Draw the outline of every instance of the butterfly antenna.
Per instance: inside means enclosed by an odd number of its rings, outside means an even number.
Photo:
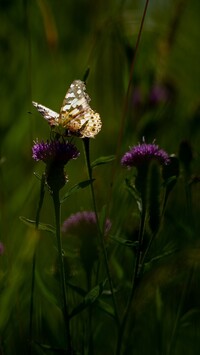
[[[83,78],[83,82],[87,83],[86,82],[90,72],[90,68],[88,67],[85,72]]]

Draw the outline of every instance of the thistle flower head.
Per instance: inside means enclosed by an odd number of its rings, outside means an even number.
[[[67,178],[64,171],[64,167],[67,162],[72,159],[76,159],[80,154],[76,147],[72,144],[67,142],[61,142],[57,140],[51,141],[45,141],[47,142],[41,141],[40,144],[37,140],[32,148],[32,157],[37,161],[42,161],[46,164],[46,168],[45,173],[47,185],[49,186],[51,192],[55,191],[59,191],[65,184],[67,180]]]
[[[161,165],[165,165],[169,163],[169,156],[164,150],[159,148],[159,146],[153,143],[152,144],[148,144],[144,142],[142,143],[132,147],[129,151],[125,153],[121,160],[121,165],[129,168],[134,166],[134,167],[138,168],[149,163],[153,160],[154,160],[158,161]]]
[[[92,211],[83,211],[72,215],[63,223],[62,230],[66,235],[72,235],[78,237],[79,245],[80,260],[86,272],[86,273],[90,274],[93,268],[95,261],[98,260],[99,254],[98,240],[97,236],[98,232],[96,218],[96,214]],[[104,237],[108,233],[111,227],[111,222],[107,219],[105,224]]]
[[[41,141],[40,144],[37,140],[32,148],[32,155],[34,160],[38,161],[42,160],[43,162],[48,163],[55,161],[64,165],[71,159],[76,159],[79,155],[80,154],[76,147],[72,144],[67,142],[61,142],[57,140],[51,141],[46,140],[48,141],[47,142]]]
[[[83,212],[78,212],[74,214],[72,214],[69,218],[65,220],[62,227],[62,231],[65,233],[74,234],[82,238],[82,236],[90,236],[94,237],[97,233],[96,217],[95,212],[91,211],[81,211]],[[109,219],[107,219],[105,225],[105,230],[104,234],[107,235],[111,227],[111,223]]]

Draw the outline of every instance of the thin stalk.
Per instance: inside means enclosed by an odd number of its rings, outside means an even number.
[[[33,317],[34,305],[34,301],[35,283],[35,278],[36,260],[36,251],[34,251],[32,262],[31,280],[31,291],[30,308],[30,312],[29,329],[29,353],[30,355],[32,354],[32,350],[33,332]]]
[[[92,304],[88,309],[88,342],[88,355],[93,355],[94,351],[93,337],[92,326]],[[86,274],[87,282],[87,292],[91,292],[90,291],[92,287],[92,270],[87,270]]]
[[[146,0],[144,9],[142,17],[138,34],[134,50],[129,76],[129,80],[124,103],[121,120],[120,127],[117,144],[116,153],[116,162],[118,162],[118,158],[122,141],[123,136],[124,132],[126,118],[129,105],[129,99],[134,70],[135,68],[136,57],[137,55],[140,42],[143,28],[146,15],[149,2],[149,0]],[[114,170],[113,175],[115,172]]]
[[[189,288],[189,284],[190,285],[193,273],[193,267],[188,273],[187,277],[185,281],[185,286],[184,284],[183,290],[181,295],[175,320],[174,325],[172,329],[171,340],[170,338],[169,343],[167,351],[166,350],[167,355],[172,355],[174,352],[175,354],[176,337],[177,337],[178,329],[180,325],[181,313],[183,310],[184,303],[187,295],[187,290],[191,289]]]
[[[136,288],[139,279],[141,267],[142,249],[143,239],[145,227],[146,213],[146,208],[147,207],[143,206],[142,210],[140,226],[138,242],[138,248],[136,258],[134,264],[134,270],[132,282],[132,286],[131,290],[127,304],[126,309],[125,309],[122,321],[120,325],[118,339],[116,351],[116,355],[120,355],[122,347],[124,335],[128,318],[129,315],[132,302]]]
[[[33,323],[34,303],[35,283],[36,258],[36,248],[33,255],[32,263],[31,280],[31,292],[30,307],[30,311],[29,330],[29,354],[31,355],[32,351],[33,331]],[[40,216],[40,213],[43,203],[45,191],[44,187],[45,185],[45,175],[43,174],[42,176],[40,188],[40,197],[36,214],[35,225],[35,229],[37,230],[38,228]]]
[[[195,228],[195,224],[194,220],[193,209],[192,199],[191,186],[189,182],[189,180],[190,176],[186,176],[185,179],[185,190],[186,200],[187,216],[189,225],[192,231],[194,232]]]
[[[91,182],[90,186],[91,190],[92,200],[94,210],[96,218],[97,227],[100,243],[104,258],[106,271],[111,292],[115,315],[117,323],[118,326],[119,324],[119,318],[118,314],[116,301],[114,293],[113,285],[111,276],[109,268],[108,258],[106,248],[104,242],[103,234],[100,227],[99,219],[97,211],[96,201],[94,191],[94,189],[92,177],[92,170],[90,160],[89,140],[90,139],[87,138],[83,139],[85,155],[89,179]]]
[[[116,173],[117,169],[117,165],[119,161],[120,152],[120,148],[122,144],[122,142],[125,126],[127,114],[129,106],[130,95],[132,82],[133,80],[133,76],[135,67],[136,59],[138,52],[141,39],[145,20],[149,3],[149,0],[146,0],[139,29],[135,46],[132,60],[129,75],[129,79],[124,102],[123,106],[121,119],[119,132],[117,140],[115,165],[114,163],[113,165],[113,169],[112,171],[110,188],[108,200],[108,205],[111,200],[112,192],[112,186],[115,184],[113,183]],[[123,0],[122,0],[121,5],[122,7],[123,5]]]
[[[66,338],[67,342],[66,346],[67,352],[65,353],[69,355],[73,354],[71,342],[70,325],[70,321],[67,304],[66,285],[64,264],[62,252],[62,245],[60,229],[60,206],[59,191],[55,190],[57,191],[53,191],[52,195],[54,204],[55,218],[56,230],[56,234],[58,253],[58,260],[59,266],[60,278],[62,297],[62,309],[64,321],[65,322]]]

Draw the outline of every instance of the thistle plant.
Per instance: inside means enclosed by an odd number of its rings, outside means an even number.
[[[60,201],[59,192],[63,188],[67,181],[67,177],[64,170],[65,165],[72,159],[76,159],[79,155],[79,151],[77,149],[73,144],[66,142],[61,142],[58,140],[52,140],[54,141],[40,142],[40,143],[36,141],[32,149],[33,157],[36,161],[42,161],[46,164],[45,169],[45,180],[50,192],[53,201],[55,217],[55,226],[57,243],[59,266],[60,281],[62,298],[62,307],[63,317],[65,325],[66,339],[66,354],[73,354],[73,350],[71,342],[70,328],[70,324],[67,300],[66,287],[65,273],[63,255],[61,234],[60,215]]]
[[[123,315],[119,329],[117,346],[116,350],[116,354],[121,354],[125,334],[127,340],[126,330],[128,318],[136,289],[141,279],[144,270],[143,270],[145,261],[153,240],[158,232],[161,221],[160,205],[161,173],[161,169],[169,164],[170,158],[168,154],[155,143],[147,144],[143,139],[142,143],[132,147],[129,151],[125,153],[121,160],[122,166],[129,169],[136,168],[137,172],[135,178],[130,181],[127,180],[127,185],[132,194],[136,199],[138,203],[140,215],[140,224],[133,269],[132,276],[131,288],[128,301]],[[147,221],[152,234],[151,238],[148,244],[144,247],[144,237]]]
[[[105,231],[100,228],[93,186],[92,171],[90,163],[89,144],[89,139],[95,137],[99,132],[101,128],[101,120],[99,114],[95,112],[90,108],[89,103],[90,98],[86,92],[85,84],[79,80],[75,80],[71,85],[65,96],[61,110],[59,114],[42,105],[33,102],[33,104],[47,121],[51,127],[58,127],[58,130],[65,128],[66,134],[57,132],[56,139],[45,142],[36,142],[32,148],[33,158],[37,161],[41,160],[46,164],[44,176],[46,184],[52,197],[54,206],[57,244],[59,265],[60,280],[63,300],[62,309],[65,323],[66,337],[66,348],[67,354],[72,354],[73,350],[70,331],[70,317],[67,302],[65,270],[62,249],[60,211],[60,202],[59,191],[63,188],[67,181],[67,177],[64,171],[64,167],[70,159],[76,159],[79,153],[74,145],[65,141],[65,135],[74,135],[84,139],[86,156],[86,160],[91,188],[93,205],[94,205],[94,214],[90,215],[97,228],[100,239],[100,243],[104,256],[106,264],[106,270],[108,275],[111,291],[113,297],[112,283],[108,265],[106,250],[103,239]],[[87,237],[80,250],[81,258],[83,266],[86,272],[87,282],[87,291],[91,292],[91,278],[93,265],[98,253],[95,238],[86,243]],[[35,255],[33,260],[32,287],[32,291],[30,313],[30,338],[32,341],[32,325],[33,303],[34,287]],[[89,331],[89,350],[93,349],[91,331]],[[89,309],[89,321],[91,329],[92,314]],[[36,228],[39,223],[39,218],[37,215]],[[88,248],[92,246],[91,254]],[[88,251],[90,256],[88,259]],[[61,140],[58,139],[59,135]]]
[[[74,214],[70,216],[64,221],[62,226],[63,238],[65,237],[66,243],[68,239],[68,235],[76,236],[79,239],[80,249],[79,253],[81,262],[86,274],[88,293],[91,289],[92,285],[92,276],[94,269],[95,264],[99,259],[99,252],[100,254],[98,239],[98,233],[97,222],[95,212],[91,211],[82,211]],[[111,221],[107,219],[105,224],[104,239],[107,235],[111,227]]]
[[[96,215],[94,211],[82,211],[71,215],[64,221],[62,226],[63,240],[66,246],[73,245],[73,242],[78,240],[78,244],[77,248],[78,250],[77,257],[80,261],[82,267],[84,271],[86,278],[86,289],[89,296],[96,288],[96,291],[99,284],[100,271],[102,267],[102,253],[101,246],[99,246],[99,231],[98,229]],[[93,308],[93,301],[88,308],[88,324],[86,334],[84,341],[84,347],[90,354],[94,354],[94,330],[95,322]],[[111,226],[111,222],[108,218],[105,222],[104,234],[103,235],[105,245]],[[99,294],[100,296],[101,290]]]

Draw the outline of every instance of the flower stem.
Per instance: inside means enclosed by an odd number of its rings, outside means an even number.
[[[90,307],[88,309],[88,333],[87,337],[88,349],[88,354],[92,355],[93,354],[94,354],[93,334],[92,329],[92,323],[93,309],[91,304]],[[92,287],[92,270],[87,270],[86,274],[87,282],[87,292],[91,292],[90,291]]]
[[[31,355],[32,351],[33,331],[33,323],[34,303],[35,283],[35,279],[36,259],[36,248],[33,255],[32,263],[31,280],[31,292],[30,307],[30,311],[29,330],[29,354]],[[45,175],[43,174],[41,179],[40,192],[40,197],[36,214],[35,225],[35,229],[37,230],[38,228],[40,216],[40,213],[43,203],[45,191],[44,187],[45,185]]]
[[[54,190],[52,194],[54,205],[55,216],[56,230],[57,245],[58,251],[58,259],[59,265],[60,279],[61,289],[63,301],[62,304],[62,308],[63,316],[65,324],[66,338],[67,342],[66,346],[67,350],[66,354],[69,355],[73,354],[71,342],[70,327],[70,321],[68,312],[67,301],[66,289],[65,274],[64,264],[62,252],[62,245],[60,229],[60,205],[59,192],[58,190]]]
[[[176,315],[175,316],[174,323],[172,327],[171,328],[171,337],[169,340],[166,352],[167,355],[171,355],[175,353],[176,351],[176,345],[178,334],[179,328],[181,325],[181,317],[183,310],[184,305],[187,295],[188,290],[189,290],[191,285],[190,285],[192,278],[194,270],[192,267],[188,272],[183,285],[182,292],[180,296],[180,298]]]
[[[130,310],[132,303],[135,291],[139,280],[141,268],[142,252],[143,237],[144,233],[146,216],[146,204],[144,203],[142,207],[140,226],[138,242],[138,247],[135,261],[134,262],[134,270],[132,282],[132,286],[131,290],[127,304],[119,329],[119,333],[116,351],[116,355],[120,355],[121,353],[122,346],[126,327],[128,318],[130,313]]]
[[[149,1],[150,0],[146,0],[143,13],[137,38],[134,48],[133,56],[130,69],[129,76],[129,80],[125,98],[120,125],[120,127],[117,144],[116,153],[116,162],[118,161],[118,157],[120,152],[120,147],[122,146],[122,142],[124,131],[127,116],[127,112],[129,107],[131,87],[133,79],[133,75],[135,67],[136,59],[142,34],[145,19],[148,7]],[[115,172],[116,171],[112,172],[115,173]]]
[[[84,138],[83,140],[85,153],[86,163],[88,171],[88,175],[91,182],[90,186],[91,190],[92,200],[94,210],[96,218],[98,233],[100,241],[100,245],[103,253],[105,264],[106,272],[108,279],[109,285],[110,287],[113,304],[115,315],[116,320],[117,322],[118,327],[119,325],[119,316],[118,314],[116,301],[114,293],[112,280],[109,268],[108,258],[106,248],[104,242],[103,233],[100,227],[98,214],[97,211],[96,201],[95,197],[94,190],[92,175],[92,170],[90,160],[89,139],[90,138]]]
[[[30,355],[32,354],[32,350],[33,332],[33,316],[34,304],[34,300],[35,282],[35,277],[36,259],[36,251],[34,251],[32,262],[31,280],[31,293],[30,308],[30,312],[29,329],[29,353]]]

